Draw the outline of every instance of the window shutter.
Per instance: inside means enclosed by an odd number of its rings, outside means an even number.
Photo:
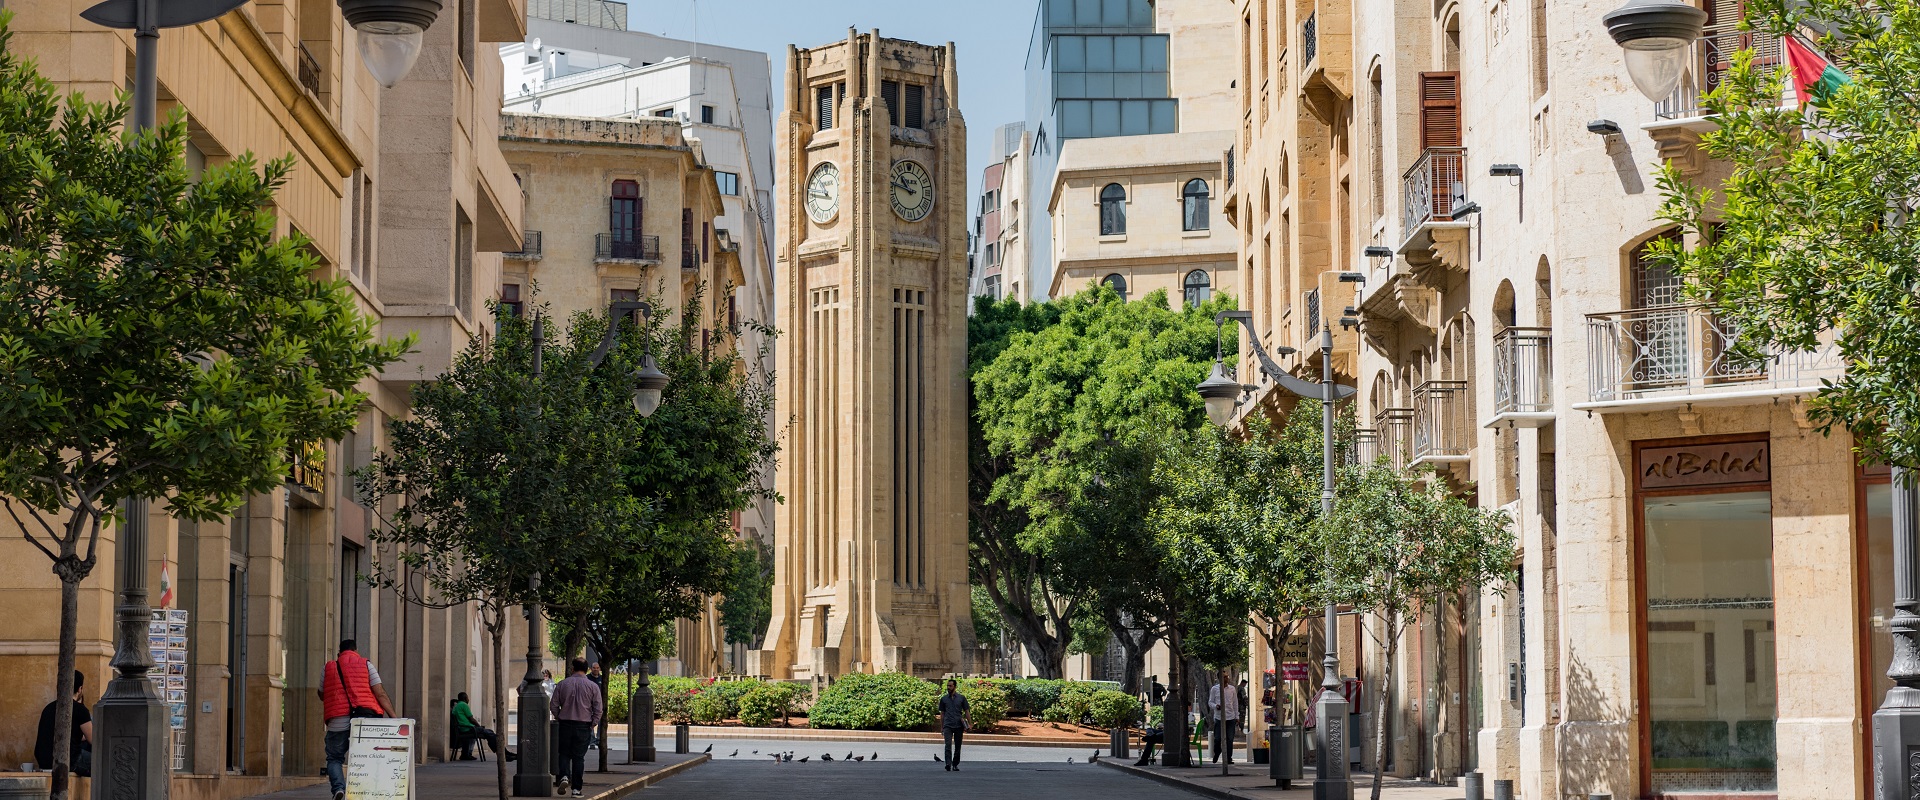
[[[887,107],[890,126],[900,126],[900,84],[896,81],[882,81],[881,90],[882,98]]]
[[[905,127],[919,129],[924,127],[924,86],[910,84],[905,87]]]
[[[1459,71],[1420,72],[1420,122],[1421,148],[1426,149],[1440,147],[1457,147],[1461,146]]]
[[[823,86],[816,89],[817,101],[817,129],[826,130],[833,128],[833,118],[834,102],[832,86]]]

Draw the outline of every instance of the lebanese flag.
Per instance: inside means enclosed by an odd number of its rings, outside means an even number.
[[[160,583],[161,593],[158,605],[162,608],[169,608],[173,599],[173,589],[169,567],[163,562],[160,573]]]
[[[1817,106],[1824,106],[1841,86],[1851,83],[1850,79],[1823,57],[1799,42],[1796,37],[1789,36],[1784,39],[1786,53],[1791,70],[1795,90],[1801,107],[1811,102]]]

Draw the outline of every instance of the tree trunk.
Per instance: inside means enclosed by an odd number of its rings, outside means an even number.
[[[507,733],[506,696],[504,678],[504,646],[505,608],[491,610],[483,608],[482,612],[487,618],[487,627],[492,644],[491,650],[492,672],[491,686],[494,702],[495,730],[503,743],[499,756],[495,759],[499,800],[509,800],[509,787],[506,755],[509,751],[504,744]]]
[[[599,740],[598,755],[598,772],[603,773],[608,772],[609,726],[608,716],[604,711],[611,707],[608,701],[610,694],[611,668],[603,664],[600,686],[603,711],[598,724],[598,736]],[[600,657],[605,658],[605,652]]]
[[[591,613],[591,609],[581,612],[574,618],[563,643],[564,651],[561,655],[563,662],[569,660],[582,651],[585,645],[587,634],[587,628]]]
[[[1040,678],[1059,679],[1063,674],[1063,664],[1069,642],[1066,638],[1051,635],[1042,630],[1043,624],[1036,624],[1024,619],[1008,619]]]
[[[1386,740],[1386,722],[1385,715],[1387,695],[1393,684],[1400,630],[1396,622],[1388,621],[1386,631],[1385,664],[1379,689],[1374,693],[1373,716],[1375,748],[1373,762],[1373,775],[1371,787],[1371,800],[1380,800],[1383,787],[1383,770]]]
[[[70,699],[75,691],[74,680],[77,658],[78,577],[69,581],[69,575],[61,575],[60,620],[56,675],[56,699]],[[54,762],[51,779],[51,800],[66,800],[69,792],[73,702],[61,702],[56,705],[52,745]]]

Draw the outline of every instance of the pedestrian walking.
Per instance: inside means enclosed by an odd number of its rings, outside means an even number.
[[[946,683],[946,693],[940,698],[939,711],[941,716],[945,767],[946,771],[958,771],[964,732],[969,723],[969,708],[967,699],[957,691],[957,680],[949,678]]]
[[[586,752],[594,729],[604,713],[599,687],[588,678],[588,662],[581,657],[571,661],[572,674],[555,686],[552,699],[554,716],[557,721],[557,759],[554,769],[556,785],[561,792],[571,792],[572,797],[581,797]]]
[[[1223,753],[1229,766],[1233,761],[1234,742],[1241,716],[1241,697],[1239,687],[1232,682],[1229,672],[1223,669],[1218,674],[1218,682],[1210,689],[1208,707],[1212,719],[1213,745],[1213,761],[1218,764]]]
[[[74,694],[66,701],[72,705],[69,768],[72,775],[80,777],[91,777],[91,715],[83,695],[84,673],[76,669],[74,673]],[[56,699],[45,706],[40,717],[35,747],[35,759],[40,769],[51,771],[54,767],[54,737],[56,716],[60,701]]]
[[[333,800],[344,800],[346,787],[344,771],[349,742],[351,719],[389,717],[395,716],[379,675],[373,664],[358,653],[355,639],[345,639],[340,642],[338,656],[324,666],[320,694],[325,722],[325,743],[326,771]]]

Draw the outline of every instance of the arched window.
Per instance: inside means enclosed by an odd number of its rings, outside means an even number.
[[[1125,204],[1127,191],[1116,182],[1104,187],[1100,194],[1100,235],[1121,235],[1126,233]]]
[[[1113,289],[1122,301],[1126,301],[1128,296],[1126,279],[1120,273],[1113,273],[1105,277],[1102,282]]]
[[[1195,269],[1186,274],[1183,285],[1185,304],[1187,308],[1196,308],[1207,301],[1211,294],[1211,287],[1210,276],[1203,270]]]
[[[1206,182],[1200,179],[1194,179],[1187,182],[1182,190],[1183,214],[1183,231],[1204,231],[1210,229],[1209,208],[1209,188]]]

